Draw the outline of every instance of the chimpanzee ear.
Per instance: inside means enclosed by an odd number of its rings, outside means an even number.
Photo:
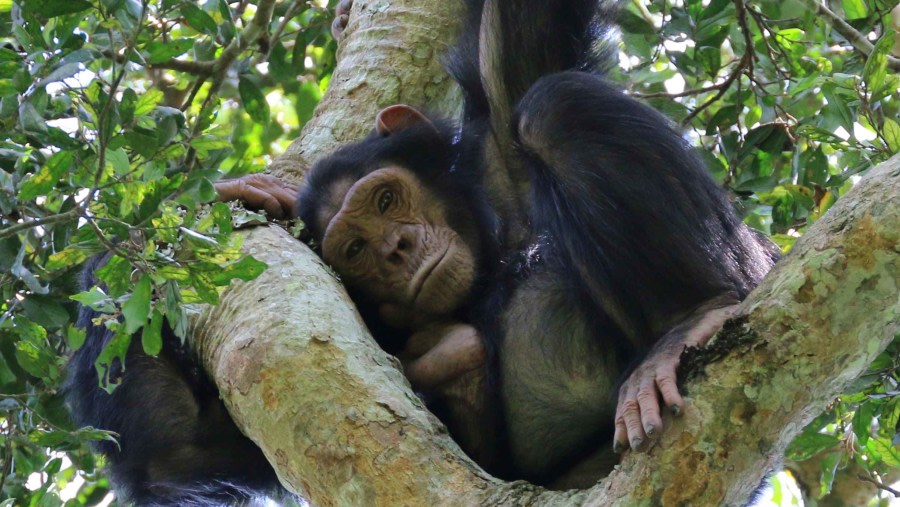
[[[435,128],[432,122],[424,115],[413,107],[402,104],[397,104],[387,107],[378,113],[375,124],[375,129],[380,135],[385,137],[398,132],[415,125],[423,123]]]

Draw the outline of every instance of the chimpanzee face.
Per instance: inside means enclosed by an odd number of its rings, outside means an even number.
[[[464,303],[475,279],[475,258],[472,249],[448,223],[446,206],[430,192],[412,172],[402,167],[391,165],[376,170],[354,182],[336,183],[332,189],[330,203],[324,203],[327,209],[320,215],[325,232],[322,244],[323,257],[338,273],[351,291],[356,291],[377,305],[381,317],[388,325],[408,329],[413,317],[430,321],[451,314]],[[349,185],[341,200],[342,190]]]

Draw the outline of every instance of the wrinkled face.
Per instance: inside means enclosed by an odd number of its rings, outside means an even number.
[[[351,290],[360,292],[368,299],[378,305],[379,313],[387,324],[401,328],[408,328],[414,318],[419,321],[430,321],[450,314],[462,305],[473,284],[475,275],[475,260],[472,250],[448,224],[444,207],[410,171],[400,167],[392,166],[374,171],[351,185],[338,205],[341,189],[351,183],[337,184],[332,193],[336,213],[326,212],[322,219],[326,227],[322,245],[323,257],[340,275],[343,281]]]

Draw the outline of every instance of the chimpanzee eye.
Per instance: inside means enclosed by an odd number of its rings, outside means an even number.
[[[361,239],[356,239],[350,243],[346,251],[346,257],[348,260],[351,259],[360,253],[365,245],[365,242]]]
[[[393,193],[389,190],[385,190],[379,198],[378,207],[380,212],[384,213],[392,203],[394,199]]]

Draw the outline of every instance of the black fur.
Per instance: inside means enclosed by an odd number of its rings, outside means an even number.
[[[111,394],[101,387],[94,364],[106,343],[113,337],[111,332],[92,323],[98,312],[82,306],[77,324],[87,330],[87,338],[84,345],[74,353],[69,363],[65,391],[74,422],[81,426],[89,426],[116,432],[117,442],[101,441],[94,448],[108,458],[108,471],[121,500],[144,506],[199,506],[241,502],[260,495],[280,493],[280,486],[273,470],[258,447],[242,435],[229,416],[212,381],[199,366],[193,351],[164,325],[162,353],[157,357],[148,356],[143,350],[139,334],[133,338],[125,359],[125,368],[114,364],[109,379],[121,382]],[[86,265],[83,285],[85,290],[95,285],[94,271],[104,263],[109,256],[97,256]]]

